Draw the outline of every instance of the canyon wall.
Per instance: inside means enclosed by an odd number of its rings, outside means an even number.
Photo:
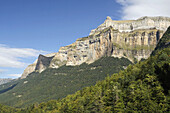
[[[98,27],[96,29],[92,30],[89,36],[77,39],[73,44],[63,47],[61,47],[57,53],[53,53],[49,55],[44,55],[46,56],[40,55],[39,58],[34,63],[30,65],[25,69],[23,74],[21,78],[24,78],[29,74],[35,71],[37,72],[41,72],[47,68],[57,68],[63,65],[72,66],[79,65],[83,63],[91,63],[101,58],[101,57],[108,56],[119,57],[119,58],[123,57],[127,58],[133,62],[148,58],[165,31],[170,25],[170,18],[166,17],[143,17],[139,19],[135,20],[131,20],[115,21],[113,20],[109,17],[107,17],[103,24],[102,24]]]

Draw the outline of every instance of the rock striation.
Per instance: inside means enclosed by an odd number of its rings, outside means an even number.
[[[170,23],[170,18],[168,17],[164,17],[160,16],[156,17],[147,17],[147,16],[139,18],[140,19],[134,20],[121,20],[119,21],[113,20],[108,16],[104,22],[104,23],[97,27],[96,29],[92,30],[91,31],[90,35],[94,34],[94,33],[102,30],[110,26],[111,26],[115,29],[117,29],[121,32],[129,32],[135,30],[142,29],[146,29],[155,28],[160,30],[167,31],[165,30],[169,27]]]
[[[90,35],[89,36],[77,39],[73,44],[63,47],[61,47],[57,53],[53,53],[49,55],[40,55],[37,60],[26,68],[21,78],[25,78],[28,74],[34,72],[34,71],[41,72],[47,68],[57,68],[63,65],[72,66],[79,65],[83,63],[91,63],[105,56],[122,57],[123,57],[127,58],[133,62],[148,58],[156,46],[163,34],[170,25],[170,18],[168,17],[143,17],[136,20],[127,20],[117,21],[113,20],[109,17],[107,17],[103,24],[102,24],[95,29],[91,31]]]
[[[38,59],[32,64],[28,65],[28,66],[24,71],[21,77],[21,79],[26,78],[28,74],[29,74],[35,71],[40,72],[41,72],[46,69],[49,65],[52,59],[55,55],[57,53],[50,53],[52,54],[43,55],[39,55]]]

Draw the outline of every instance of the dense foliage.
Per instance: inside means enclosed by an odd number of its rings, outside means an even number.
[[[11,112],[10,110],[14,110],[12,112],[27,113],[42,113],[53,112],[51,113],[59,112],[64,113],[71,112],[80,113],[87,112],[85,113],[91,112],[95,113],[106,112],[122,112],[126,113],[131,112],[152,112],[157,113],[166,112],[170,111],[170,104],[169,106],[170,98],[170,84],[169,80],[170,70],[170,48],[166,48],[155,55],[144,61],[138,63],[134,65],[130,65],[126,70],[119,72],[119,74],[114,74],[110,77],[108,76],[105,80],[97,82],[98,83],[94,86],[87,87],[82,90],[76,92],[75,94],[69,95],[67,97],[60,100],[52,100],[45,103],[38,104],[34,104],[24,109],[19,109],[21,110],[16,111],[12,108],[0,106],[0,110],[5,111],[5,113]]]
[[[79,66],[63,66],[57,69],[47,69],[41,73],[33,73],[30,75],[25,79],[21,80],[17,80],[0,86],[0,103],[16,107],[23,107],[36,102],[38,103],[48,101],[48,100],[62,98],[68,95],[68,94],[72,94],[81,89],[87,86],[95,85],[97,81],[102,80],[106,77],[118,72],[123,69],[123,65],[125,67],[132,63],[128,60],[124,58],[118,59],[120,58],[104,57],[93,63],[89,65],[87,64],[83,64]]]
[[[153,112],[157,113],[170,111],[170,104],[169,106],[170,98],[170,84],[169,80],[170,70],[170,47],[159,52],[154,56],[145,61],[137,63],[136,65],[130,65],[126,70],[122,71],[118,74],[114,74],[110,77],[107,77],[104,81],[98,82],[95,86],[87,87],[79,91],[72,95],[69,95],[65,98],[61,100],[56,101],[52,100],[46,103],[35,104],[22,111],[25,112],[27,111],[32,112],[75,112],[80,113],[87,112],[85,113],[91,112],[95,113],[106,112],[126,112],[124,113],[131,112]]]
[[[152,53],[152,55],[156,54],[157,52],[161,50],[170,46],[170,27],[169,27],[166,32],[165,32],[160,40],[157,45],[155,49]]]
[[[20,112],[20,109],[13,108],[8,106],[2,105],[0,103],[0,113],[11,113]]]
[[[19,110],[12,108],[0,105],[0,111],[7,113],[9,112],[28,113],[55,113],[59,112],[64,113],[101,113],[106,112],[111,113],[109,112],[129,113],[133,112],[140,113],[161,113],[170,111],[170,53],[170,47],[169,42],[167,42],[159,48],[156,48],[152,56],[147,59],[136,64],[128,66],[127,69],[111,76],[106,77],[105,80],[97,82],[95,86],[86,87],[78,91],[74,94],[68,96],[62,99],[56,100],[52,100],[45,103],[43,102],[40,104],[36,103],[24,109],[19,109]],[[166,39],[163,38],[169,38],[169,35],[164,35],[162,40],[158,43],[163,43]],[[168,31],[170,34],[170,27]]]

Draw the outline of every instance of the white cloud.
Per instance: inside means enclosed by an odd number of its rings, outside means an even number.
[[[4,72],[5,71],[7,70],[0,69],[0,73]]]
[[[0,73],[1,72],[9,71],[7,69],[0,69]]]
[[[169,3],[170,5],[170,0],[116,0],[118,3],[122,5],[122,9],[121,11],[122,15],[122,19],[135,19],[139,18],[143,16],[170,16],[170,8]]]
[[[27,65],[24,61],[23,58],[34,57],[39,57],[37,56],[41,53],[45,53],[44,51],[32,49],[30,48],[11,48],[5,45],[0,44],[0,67],[8,67],[17,68],[21,68]]]
[[[13,77],[11,78],[16,78],[21,77],[22,74],[10,74],[7,76]]]

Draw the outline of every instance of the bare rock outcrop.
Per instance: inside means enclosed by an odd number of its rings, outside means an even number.
[[[41,57],[40,58],[40,60],[38,56],[38,59],[36,59],[34,63],[29,65],[28,66],[24,71],[21,77],[21,79],[28,77],[26,76],[33,72],[37,70],[39,72],[41,72],[48,67],[44,66],[46,65],[42,66],[44,63],[44,62]],[[45,57],[48,59],[49,58],[50,59],[55,56],[56,53],[50,53],[52,54],[48,54],[44,56]],[[42,64],[39,62],[43,62]],[[41,56],[43,57],[42,55],[38,55]]]
[[[153,51],[163,34],[170,25],[170,18],[168,17],[143,17],[136,20],[129,20],[117,21],[113,20],[109,17],[107,17],[103,24],[102,24],[98,27],[96,29],[92,30],[89,36],[77,39],[73,44],[63,47],[59,49],[58,53],[54,53],[49,55],[44,55],[46,56],[40,55],[39,58],[35,62],[27,67],[24,72],[21,78],[25,78],[28,74],[34,71],[41,72],[47,68],[57,68],[63,65],[72,66],[79,65],[83,63],[91,63],[95,61],[104,56],[123,57],[127,58],[132,61],[132,62],[141,60],[143,58],[145,59],[149,57],[152,51]]]
[[[50,57],[46,57],[46,56],[40,54],[38,58],[38,60],[36,64],[35,70],[41,73],[41,72],[47,68],[47,66],[48,68],[50,64],[52,59],[53,59],[54,56]]]
[[[32,64],[28,65],[28,66],[24,71],[21,77],[21,79],[28,77],[26,76],[28,75],[34,71],[35,71],[36,65],[37,64],[37,60]]]
[[[115,29],[119,30],[121,32],[128,32],[139,29],[146,29],[155,28],[160,30],[167,31],[165,30],[169,27],[170,23],[170,18],[168,17],[156,16],[158,17],[150,17],[144,16],[146,17],[142,17],[136,20],[124,20],[116,21],[118,20],[113,20],[109,17],[107,17],[103,24],[102,24],[95,29],[91,30],[90,36],[91,35],[108,27],[111,26]]]

